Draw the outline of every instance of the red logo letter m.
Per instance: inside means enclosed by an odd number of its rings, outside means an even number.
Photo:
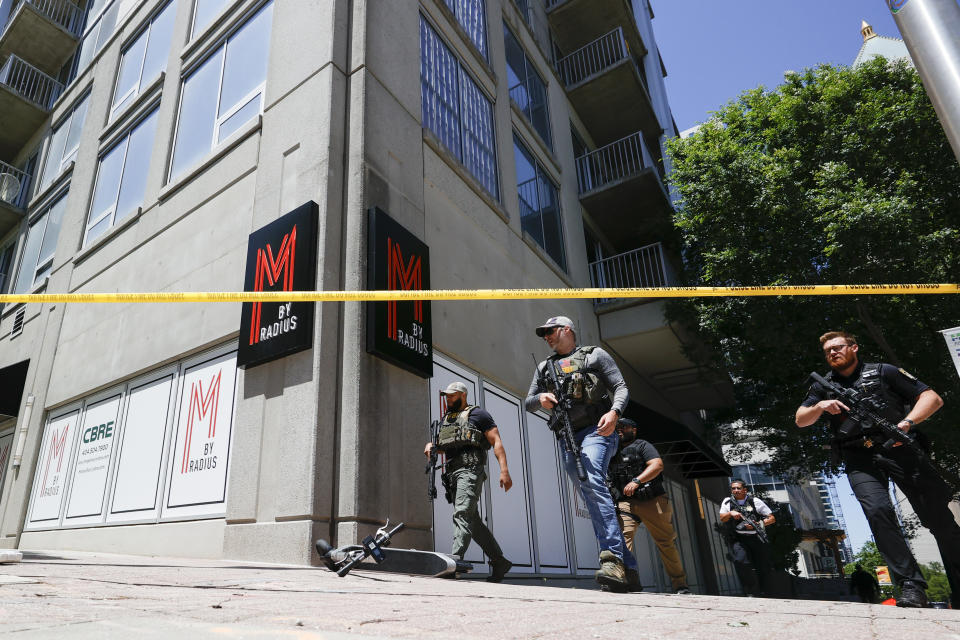
[[[191,385],[187,424],[185,434],[181,469],[181,473],[187,473],[188,469],[194,424],[194,417],[199,422],[209,415],[208,439],[215,437],[216,422],[219,405],[219,393],[222,373],[222,369],[211,379],[209,389],[205,395],[202,388],[202,380],[198,380]]]
[[[282,291],[289,291],[293,290],[296,241],[296,224],[290,233],[284,236],[280,248],[275,258],[270,243],[266,245],[265,249],[258,249],[256,263],[254,291],[263,291],[266,282],[267,286],[274,287],[280,280],[281,272],[283,276]],[[252,309],[250,328],[249,344],[253,345],[259,342],[262,308],[262,302],[254,302]]]
[[[420,256],[411,256],[409,262],[405,263],[400,246],[388,237],[387,241],[388,261],[387,290],[417,290],[422,289],[422,265]],[[388,337],[393,340],[397,340],[397,300],[388,301],[388,314],[387,323]],[[414,316],[417,322],[423,322],[423,302],[414,300]]]

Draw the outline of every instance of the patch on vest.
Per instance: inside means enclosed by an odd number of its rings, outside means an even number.
[[[918,379],[903,368],[899,368],[898,371],[905,376],[910,379],[915,381]]]
[[[562,371],[568,374],[576,370],[576,367],[571,358],[566,358],[558,360],[558,364]]]

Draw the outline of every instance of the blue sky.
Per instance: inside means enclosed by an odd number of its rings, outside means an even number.
[[[709,112],[717,109],[744,91],[761,85],[772,88],[781,83],[786,70],[798,71],[822,63],[851,64],[862,44],[861,21],[866,19],[880,36],[900,37],[885,0],[742,0],[738,2],[722,2],[715,0],[650,0],[655,14],[654,24],[655,34],[667,71],[667,90],[678,128],[683,131],[708,118]]]

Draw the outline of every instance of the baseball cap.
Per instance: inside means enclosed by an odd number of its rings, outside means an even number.
[[[467,393],[468,389],[464,383],[459,381],[454,381],[449,384],[441,393],[445,395],[449,394],[460,393]]]
[[[550,318],[542,325],[536,328],[536,335],[539,337],[543,337],[547,329],[560,326],[568,326],[572,331],[575,330],[573,321],[569,318],[565,316],[555,316]]]

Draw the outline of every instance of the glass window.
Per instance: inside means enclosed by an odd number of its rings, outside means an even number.
[[[86,96],[75,106],[73,110],[52,133],[48,147],[39,189],[45,188],[59,175],[67,164],[76,159],[80,136],[85,118],[89,96]]]
[[[28,232],[26,244],[21,261],[14,292],[18,294],[29,292],[44,278],[48,275],[52,267],[54,252],[66,202],[66,193],[65,193],[31,224]]]
[[[226,4],[226,0],[196,0],[193,28],[191,32],[191,38],[195,37],[205,28],[209,25],[212,21],[222,10]]]
[[[144,119],[102,157],[98,168],[97,179],[84,244],[89,244],[107,230],[132,213],[142,204],[150,158],[156,127],[157,109]]]
[[[170,177],[173,179],[198,162],[224,139],[261,113],[272,17],[272,2],[265,5],[183,81],[179,119]]]
[[[460,64],[422,15],[420,19],[422,125],[435,134],[446,148],[457,157],[490,194],[499,199],[497,176],[494,123],[492,104]]]
[[[141,34],[122,54],[114,99],[111,111],[111,119],[124,107],[132,102],[159,74],[165,68],[172,38],[173,21],[175,16],[175,2],[170,2],[154,17]]]
[[[521,110],[548,147],[552,149],[552,140],[547,102],[547,95],[545,82],[529,61],[520,43],[504,23],[504,32],[509,93],[511,99]]]
[[[565,253],[559,203],[558,187],[547,175],[542,166],[537,163],[515,134],[514,138],[516,171],[518,186],[518,197],[523,231],[530,235],[561,268],[566,270]]]
[[[484,0],[444,0],[449,9],[453,12],[458,22],[470,37],[484,59],[488,59],[488,55],[486,38],[485,5]]]

